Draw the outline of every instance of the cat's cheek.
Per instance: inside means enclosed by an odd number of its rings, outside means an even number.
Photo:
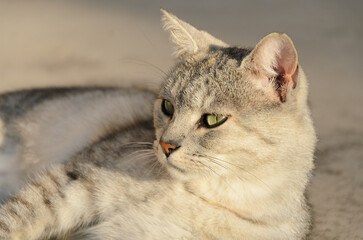
[[[161,163],[165,164],[166,162],[166,157],[162,150],[160,145],[159,142],[160,140],[157,139],[154,143],[156,147],[156,154],[159,161]]]
[[[154,113],[154,122],[157,127],[161,127],[166,124],[164,123],[168,120],[165,117],[165,116],[162,112],[158,111]]]
[[[158,143],[159,146],[159,142],[161,138],[162,134],[162,132],[163,132],[161,128],[157,128],[156,126],[155,131],[156,139]]]
[[[156,136],[157,140],[160,140],[161,136],[162,136],[164,131],[168,124],[168,119],[158,120],[160,119],[155,119],[154,123],[155,131]]]

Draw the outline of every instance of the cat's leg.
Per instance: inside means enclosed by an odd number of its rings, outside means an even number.
[[[29,240],[36,239],[42,239],[53,235],[60,236],[72,230],[76,230],[80,226],[84,226],[97,220],[97,214],[93,202],[93,187],[95,176],[91,176],[93,171],[89,171],[87,165],[73,164],[69,164],[60,166],[43,174],[40,178],[31,182],[14,197],[4,204],[0,210],[0,239],[25,239]]]

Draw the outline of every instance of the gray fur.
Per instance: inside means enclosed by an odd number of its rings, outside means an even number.
[[[143,120],[152,118],[144,111],[151,110],[151,103],[145,105],[144,101],[151,101],[155,96],[151,93],[131,90],[104,88],[55,88],[53,89],[44,89],[26,90],[4,94],[0,96],[0,122],[3,126],[0,130],[0,178],[0,200],[4,200],[11,194],[15,193],[28,177],[32,177],[37,173],[46,169],[52,165],[61,163],[67,160],[83,148],[113,131],[126,125],[133,124],[135,119]],[[129,112],[131,102],[136,102],[133,107],[140,107],[130,115]],[[125,113],[129,117],[122,117]]]
[[[40,239],[53,236],[82,239],[303,239],[309,230],[309,216],[304,194],[313,164],[313,152],[315,144],[315,136],[307,103],[307,83],[302,69],[298,66],[296,51],[290,39],[285,34],[269,34],[252,50],[229,46],[205,32],[198,30],[163,10],[163,20],[177,47],[177,55],[180,61],[166,78],[154,103],[154,122],[152,126],[150,102],[152,96],[138,92],[128,93],[124,91],[117,92],[122,100],[115,105],[116,97],[104,102],[99,95],[90,92],[93,102],[87,102],[87,97],[81,96],[79,101],[73,98],[65,100],[86,107],[95,103],[98,107],[95,111],[101,114],[105,112],[97,102],[120,106],[121,115],[111,111],[111,116],[118,116],[117,121],[105,121],[106,128],[99,124],[103,119],[88,124],[89,129],[100,128],[100,133],[91,135],[89,141],[83,140],[78,152],[62,149],[65,153],[61,158],[64,163],[53,168],[31,181],[14,197],[0,208],[0,239]],[[222,114],[229,118],[217,128],[207,128],[201,120],[205,114]],[[26,116],[34,111],[38,116],[49,114],[51,106],[58,106],[55,101],[45,100],[46,108],[34,107]],[[163,99],[170,101],[176,111],[170,116],[164,114],[162,108]],[[162,152],[161,141],[179,147],[167,156]],[[79,116],[70,110],[65,117],[80,120]],[[36,120],[27,116],[27,123]],[[106,96],[113,94],[105,92]]]

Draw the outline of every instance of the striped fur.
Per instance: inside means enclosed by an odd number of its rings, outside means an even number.
[[[14,197],[9,199],[0,210],[0,239],[45,239],[53,237],[69,239],[277,239],[304,239],[309,227],[309,215],[304,195],[312,167],[315,135],[307,103],[307,81],[301,68],[298,64],[296,51],[290,39],[285,34],[269,34],[253,49],[229,47],[224,43],[182,21],[171,14],[163,11],[163,20],[177,46],[177,54],[180,60],[166,78],[154,103],[153,112],[150,105],[153,95],[140,92],[115,91],[116,96],[110,91],[103,92],[100,96],[94,92],[89,93],[90,99],[79,93],[71,93],[68,98],[47,99],[35,105],[28,113],[14,112],[14,122],[34,122],[43,128],[48,122],[43,119],[39,123],[37,116],[53,114],[52,108],[62,109],[65,120],[56,121],[56,126],[81,127],[84,118],[98,118],[95,122],[87,122],[88,133],[82,139],[78,133],[71,146],[63,145],[62,151],[54,156],[61,164],[50,169],[31,181]],[[229,118],[217,128],[207,128],[202,121],[204,114],[222,114]],[[36,136],[49,140],[47,147],[52,148],[52,134],[28,135],[21,132],[22,139]],[[163,113],[162,103],[165,98],[174,106],[174,114]],[[169,155],[164,154],[160,142],[164,142],[178,147]],[[106,110],[115,121],[105,120],[105,109],[108,105],[119,106],[119,112],[113,108]],[[83,106],[85,110],[67,111],[62,102],[67,102],[69,106]],[[31,159],[53,157],[42,152],[44,145]],[[3,117],[5,132],[9,130],[7,117]],[[66,138],[67,134],[61,133],[59,137]],[[10,109],[6,116],[13,116]],[[22,143],[21,148],[28,146]]]
[[[140,120],[151,119],[151,113],[147,114],[151,109],[152,103],[145,104],[145,102],[152,102],[154,95],[150,93],[131,90],[104,88],[62,88],[58,89],[49,89],[27,90],[3,94],[0,98],[0,123],[4,126],[0,132],[1,143],[0,148],[0,173],[0,200],[4,200],[11,194],[15,193],[28,177],[32,177],[40,171],[46,169],[51,165],[62,163],[86,146],[112,131]],[[130,113],[131,105],[136,109]]]

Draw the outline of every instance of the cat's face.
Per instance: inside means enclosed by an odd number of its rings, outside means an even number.
[[[159,161],[167,166],[172,173],[180,177],[195,177],[215,175],[221,176],[231,173],[231,169],[238,172],[241,168],[250,168],[260,164],[257,158],[260,154],[262,159],[269,152],[270,140],[261,138],[256,127],[261,124],[268,124],[265,118],[261,118],[261,113],[277,107],[270,101],[268,96],[246,78],[240,68],[241,60],[251,51],[235,48],[230,48],[212,52],[205,58],[198,60],[185,61],[178,64],[163,84],[159,97],[154,106],[154,118],[156,129],[156,148]],[[266,148],[264,154],[260,153],[262,148]],[[255,149],[257,144],[261,149]],[[169,144],[166,148],[164,143]]]
[[[240,115],[238,109],[243,98],[238,97],[238,92],[231,83],[237,80],[240,76],[236,70],[238,65],[237,60],[230,60],[220,54],[198,61],[180,63],[172,72],[164,84],[160,93],[159,99],[155,102],[154,113],[157,139],[156,143],[158,158],[164,164],[175,174],[191,176],[208,175],[215,171],[220,174],[227,170],[219,165],[229,167],[226,162],[233,161],[233,154],[239,146],[242,134],[239,124]],[[168,153],[163,149],[163,142],[177,148]],[[219,70],[217,66],[222,60],[231,61],[222,65]],[[229,84],[220,83],[228,80]],[[242,151],[239,155],[247,154]]]
[[[204,32],[199,32],[200,36],[190,39],[195,46],[188,44],[184,46],[186,42],[178,43],[178,39],[173,39],[177,45],[180,61],[169,75],[162,86],[159,96],[154,105],[154,122],[156,133],[155,149],[160,162],[165,165],[171,174],[179,178],[186,179],[201,177],[237,175],[241,177],[246,176],[254,169],[267,164],[270,159],[278,159],[278,155],[284,152],[284,143],[289,140],[289,128],[294,126],[296,120],[295,116],[297,112],[292,106],[296,105],[298,96],[293,92],[297,84],[297,61],[295,49],[288,37],[276,34],[266,37],[252,51],[240,48],[230,48],[221,41],[212,39],[219,47],[212,43],[208,44],[212,37]],[[169,14],[164,16],[167,26],[173,33],[174,38],[188,30],[197,35],[198,31],[186,23]],[[175,18],[181,26],[167,24],[175,24]],[[169,17],[173,19],[172,23],[168,22]]]

